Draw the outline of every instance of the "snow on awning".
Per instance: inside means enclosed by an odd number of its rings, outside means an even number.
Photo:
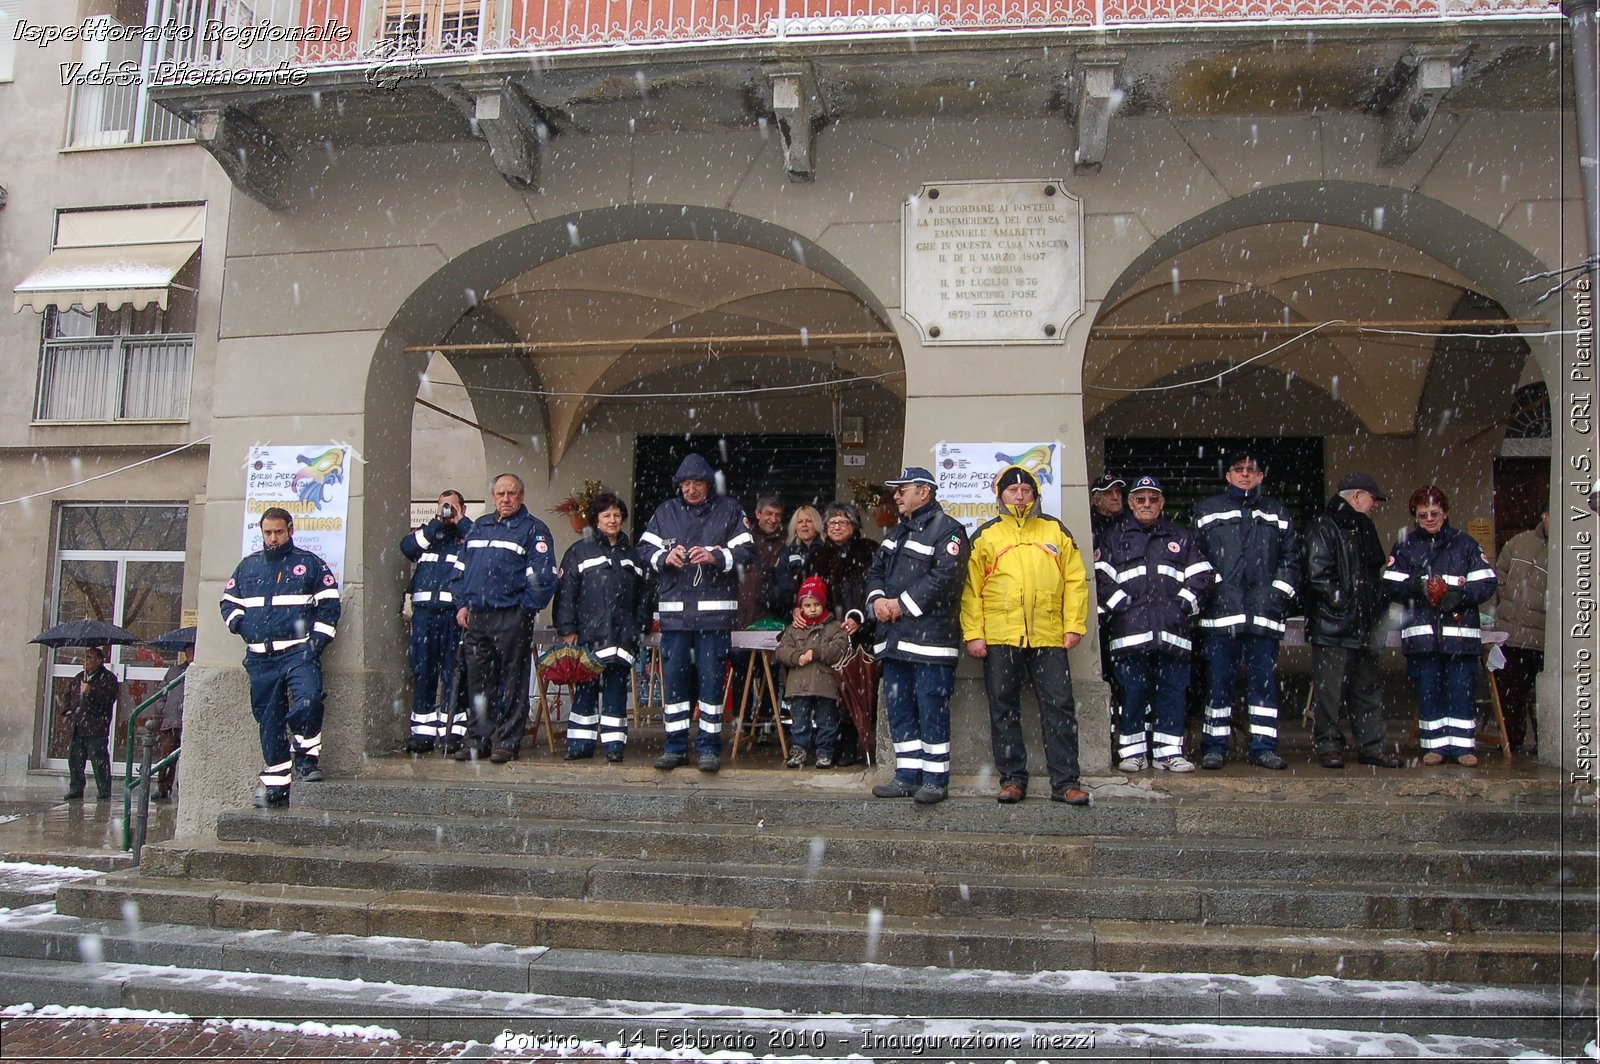
[[[128,303],[141,310],[154,302],[165,311],[174,279],[200,248],[204,224],[204,206],[190,206],[124,210],[65,212],[58,216],[54,250],[14,289],[16,313],[28,307],[41,312],[49,307],[116,308]]]

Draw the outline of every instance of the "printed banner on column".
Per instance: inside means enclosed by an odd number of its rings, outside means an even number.
[[[1032,473],[1039,485],[1041,509],[1044,513],[1059,517],[1061,513],[1061,489],[1055,465],[1062,446],[1057,442],[1038,442],[940,443],[935,449],[935,475],[938,497],[945,511],[964,525],[969,533],[998,514],[994,484],[1000,473],[1009,465],[1019,465]]]
[[[294,544],[321,556],[342,584],[349,502],[348,473],[349,447],[331,444],[295,446],[257,446],[250,449],[246,470],[243,552],[249,554],[263,549],[259,523],[262,512],[278,506],[294,515]]]

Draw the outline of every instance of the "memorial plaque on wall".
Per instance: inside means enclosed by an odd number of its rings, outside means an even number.
[[[919,328],[926,344],[1062,343],[1067,325],[1083,311],[1082,204],[1054,179],[1030,181],[928,183],[904,205],[902,272],[902,314]]]

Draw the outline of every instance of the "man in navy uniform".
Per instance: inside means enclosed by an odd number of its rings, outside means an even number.
[[[550,603],[557,586],[553,541],[549,528],[525,509],[525,486],[520,477],[506,472],[495,479],[492,491],[494,513],[477,519],[455,565],[456,573],[448,588],[457,606],[457,623],[464,632],[462,644],[472,715],[468,739],[454,756],[463,761],[484,757],[498,765],[518,758],[527,722],[529,675],[533,624],[536,614]]]
[[[1288,508],[1264,493],[1265,466],[1258,455],[1243,450],[1228,457],[1225,468],[1227,491],[1201,501],[1193,510],[1193,526],[1216,573],[1215,587],[1200,621],[1209,676],[1200,768],[1222,769],[1229,750],[1236,677],[1243,668],[1249,721],[1248,761],[1252,765],[1277,771],[1288,767],[1277,751],[1279,706],[1276,663],[1291,601],[1295,596],[1301,573],[1300,545]]]
[[[715,493],[714,472],[704,457],[691,453],[684,458],[672,480],[679,496],[662,503],[653,514],[637,546],[639,560],[660,577],[659,600],[666,740],[663,753],[655,762],[656,769],[671,770],[687,762],[693,698],[698,698],[697,768],[704,773],[719,771],[726,668],[731,649],[731,631],[738,621],[740,570],[760,564],[750,525],[736,499]]]
[[[460,492],[449,489],[439,495],[437,513],[426,524],[405,536],[400,545],[405,557],[416,563],[408,592],[412,610],[412,627],[408,658],[413,672],[414,696],[407,753],[430,753],[442,739],[451,753],[459,749],[466,735],[467,716],[451,684],[462,631],[456,621],[456,606],[449,585],[456,572],[455,564],[474,523],[465,514],[465,504]]]
[[[867,603],[878,623],[875,653],[883,665],[884,692],[896,762],[894,778],[871,789],[879,798],[912,797],[918,804],[934,805],[947,797],[949,769],[949,702],[962,643],[959,610],[970,549],[965,527],[946,514],[936,499],[936,481],[925,467],[905,467],[898,478],[885,483],[893,489],[901,522],[887,534],[870,566],[867,579]]]
[[[293,544],[293,517],[286,509],[271,507],[259,519],[264,549],[243,559],[226,585],[219,607],[227,627],[246,642],[245,668],[250,680],[252,711],[258,724],[265,767],[259,777],[264,791],[254,799],[258,807],[287,807],[293,775],[309,783],[324,779],[319,763],[324,704],[320,655],[336,635],[341,609],[340,591],[335,577],[322,558]]]

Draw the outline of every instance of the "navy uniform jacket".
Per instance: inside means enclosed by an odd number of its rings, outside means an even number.
[[[650,602],[647,575],[633,556],[633,545],[625,533],[620,533],[614,545],[603,534],[591,529],[564,554],[561,567],[560,580],[554,608],[554,621],[559,635],[576,634],[602,664],[635,663],[641,635],[650,625]]]
[[[454,597],[448,586],[455,576],[460,552],[473,527],[471,519],[463,516],[452,526],[436,516],[425,525],[406,535],[400,544],[403,555],[417,564],[412,576],[408,594],[414,609],[443,606],[455,610]]]
[[[1482,650],[1477,607],[1492,597],[1499,581],[1477,540],[1445,523],[1437,534],[1431,535],[1417,525],[1393,548],[1383,575],[1383,585],[1390,599],[1405,605],[1406,612],[1400,635],[1405,654],[1435,653],[1453,656],[1476,655]],[[1428,602],[1424,588],[1428,577],[1439,575],[1449,588],[1438,608]]]
[[[1301,574],[1300,546],[1287,507],[1257,490],[1247,494],[1230,486],[1224,493],[1202,500],[1193,511],[1193,526],[1201,541],[1206,556],[1216,570],[1216,585],[1200,622],[1204,630],[1233,635],[1252,634],[1283,638],[1289,606],[1296,593]]]
[[[638,560],[660,576],[658,609],[662,631],[706,631],[731,630],[736,626],[739,603],[739,567],[760,565],[760,558],[740,504],[731,497],[711,494],[699,505],[691,507],[680,497],[667,500],[655,510],[637,546]],[[667,553],[676,545],[705,547],[718,557],[717,563],[676,568],[664,565]]]
[[[244,638],[250,656],[274,653],[307,644],[319,652],[335,638],[341,610],[340,592],[335,576],[318,555],[294,546],[291,538],[287,548],[274,558],[264,550],[242,559],[226,586],[220,604],[221,614],[230,631]]]
[[[879,657],[915,662],[954,665],[959,659],[961,640],[959,608],[971,546],[964,526],[947,515],[935,498],[890,530],[874,556],[867,574],[867,613],[872,615],[874,601],[888,596],[898,599],[903,612],[899,620],[879,622],[874,653]]]
[[[1146,527],[1127,511],[1107,527],[1096,540],[1095,565],[1100,614],[1110,655],[1118,658],[1140,654],[1159,654],[1187,661],[1192,653],[1191,623],[1212,591],[1215,572],[1194,534],[1163,517]]]
[[[549,528],[523,506],[506,519],[490,513],[477,519],[455,565],[456,573],[446,590],[452,595],[458,608],[464,606],[471,610],[504,609],[519,606],[529,618],[548,605],[557,588],[553,542]]]

